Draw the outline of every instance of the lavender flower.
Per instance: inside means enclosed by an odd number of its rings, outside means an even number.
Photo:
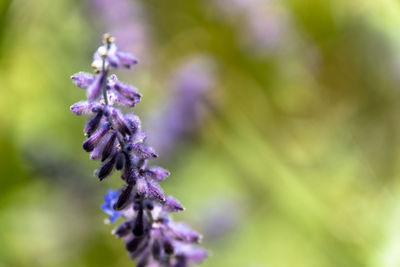
[[[200,241],[201,236],[183,223],[174,223],[168,213],[185,210],[175,197],[165,195],[159,183],[169,176],[169,171],[157,166],[147,167],[147,161],[158,156],[153,148],[146,144],[146,135],[142,132],[139,118],[133,113],[124,114],[118,107],[113,106],[114,103],[128,107],[133,107],[140,101],[141,96],[135,87],[119,81],[115,75],[108,76],[111,69],[120,67],[129,68],[136,64],[137,60],[128,53],[119,50],[110,34],[105,34],[103,44],[96,52],[94,56],[93,66],[96,74],[78,73],[71,77],[73,81],[78,87],[86,89],[88,101],[81,101],[71,106],[71,111],[78,116],[92,114],[86,123],[84,132],[87,138],[83,143],[84,150],[91,153],[89,158],[103,162],[95,173],[100,181],[110,176],[114,170],[121,171],[121,177],[125,185],[116,191],[110,190],[105,197],[105,203],[100,207],[110,216],[109,220],[112,224],[120,217],[126,219],[112,233],[122,239],[130,256],[136,260],[138,266],[187,266],[192,263],[200,263],[207,255],[206,251],[194,245]]]

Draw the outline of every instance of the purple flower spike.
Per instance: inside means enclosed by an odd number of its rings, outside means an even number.
[[[128,53],[120,51],[114,43],[114,38],[105,33],[103,44],[95,53],[93,65],[98,76],[81,72],[71,77],[77,87],[86,88],[88,100],[78,102],[71,106],[71,111],[77,115],[93,114],[87,121],[84,128],[84,132],[87,137],[82,146],[85,151],[90,152],[91,160],[101,160],[101,164],[95,172],[100,181],[110,176],[114,170],[120,171],[124,185],[117,191],[109,190],[101,207],[109,216],[109,222],[114,223],[120,216],[125,220],[112,233],[122,239],[131,258],[135,259],[138,267],[184,267],[192,263],[199,263],[208,255],[205,251],[196,247],[195,243],[199,242],[201,236],[192,230],[184,223],[174,223],[167,214],[184,210],[179,201],[170,195],[166,197],[159,183],[169,176],[170,172],[159,166],[147,167],[147,161],[158,156],[153,148],[143,143],[147,137],[141,128],[141,122],[138,116],[132,113],[125,114],[113,104],[120,104],[124,106],[133,107],[140,101],[141,95],[134,86],[118,81],[115,75],[108,77],[108,73],[112,68],[123,67],[128,68],[137,63],[136,59]]]
[[[92,74],[84,72],[80,72],[78,73],[77,73],[72,76],[71,77],[72,81],[80,88],[85,89],[94,82],[94,81],[96,77],[94,74]]]

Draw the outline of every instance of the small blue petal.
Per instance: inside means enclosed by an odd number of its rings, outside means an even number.
[[[115,191],[110,189],[106,195],[104,197],[105,202],[101,205],[101,209],[110,216],[109,219],[111,223],[114,223],[120,216],[121,218],[121,214],[120,212],[113,209],[114,204],[117,202],[119,194],[119,190],[117,190]]]

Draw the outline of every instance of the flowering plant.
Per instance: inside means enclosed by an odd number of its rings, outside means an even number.
[[[119,81],[115,74],[109,76],[110,70],[122,67],[129,68],[138,63],[135,57],[118,49],[112,36],[105,33],[103,43],[95,53],[92,65],[95,70],[95,74],[80,72],[71,77],[73,82],[79,87],[86,90],[87,100],[78,102],[72,105],[70,109],[76,115],[91,115],[84,128],[86,139],[83,143],[83,149],[90,153],[90,158],[101,162],[100,167],[94,172],[100,181],[110,176],[114,170],[120,171],[125,185],[115,191],[110,189],[101,208],[110,216],[109,219],[112,224],[120,217],[126,219],[112,233],[124,241],[126,249],[132,258],[137,259],[137,266],[170,266],[183,267],[193,263],[200,263],[207,255],[206,251],[195,246],[202,237],[183,223],[177,223],[172,220],[168,213],[185,210],[179,201],[172,196],[165,195],[159,183],[168,177],[170,173],[166,170],[157,166],[147,166],[148,160],[158,157],[153,148],[146,144],[146,135],[141,129],[140,119],[133,113],[124,114],[118,106],[127,107],[133,107],[140,101],[142,96],[134,86]]]

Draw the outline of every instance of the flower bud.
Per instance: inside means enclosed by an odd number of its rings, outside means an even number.
[[[144,237],[134,237],[133,239],[128,242],[127,241],[125,248],[126,246],[127,251],[131,252],[135,252],[144,239]]]
[[[139,209],[137,212],[137,215],[135,220],[134,225],[132,232],[136,237],[142,236],[144,233],[143,213],[143,209]]]
[[[100,181],[101,181],[110,175],[113,169],[115,162],[115,156],[113,156],[110,160],[106,162],[101,165],[96,173]]]
[[[89,114],[93,112],[93,109],[97,107],[101,107],[102,106],[98,103],[90,103],[87,101],[79,101],[71,106],[70,109],[75,115],[80,116]]]
[[[87,92],[86,90],[87,96],[89,101],[93,101],[97,98],[102,94],[102,91],[107,74],[107,72],[101,72],[101,73],[97,75],[94,81],[87,87]]]
[[[176,262],[173,267],[186,267],[188,266],[186,257],[182,256],[178,256],[177,258],[176,256]]]
[[[90,155],[90,159],[93,160],[99,160],[101,159],[104,148],[107,143],[109,139],[112,134],[113,133],[108,132],[102,139],[99,145],[97,145],[91,153]]]
[[[133,145],[133,149],[136,155],[141,158],[146,159],[151,158],[155,158],[159,156],[157,155],[152,147],[145,145],[142,143],[137,143]]]
[[[136,267],[153,267],[149,265],[150,257],[151,255],[150,250],[146,250],[139,256],[137,260],[137,264]]]
[[[133,161],[132,155],[127,154],[129,153],[124,153],[125,157],[125,166],[123,174],[121,177],[124,180],[129,184],[136,184],[137,177],[139,176],[138,172],[135,165]]]
[[[152,253],[153,257],[157,260],[160,260],[161,258],[161,252],[162,254],[161,248],[161,244],[159,238],[155,238],[153,242],[152,249]]]
[[[120,151],[120,153],[119,151],[116,157],[116,162],[115,166],[117,170],[122,170],[125,164],[126,158],[126,156],[124,152]]]
[[[142,132],[135,132],[137,133],[131,136],[131,141],[134,143],[143,143],[147,138],[147,137],[146,133]]]
[[[92,84],[95,79],[96,76],[90,73],[83,72],[79,72],[71,76],[72,81],[80,88],[85,89]]]
[[[184,208],[181,204],[175,197],[171,196],[167,196],[163,206],[163,209],[168,212],[174,212],[183,211],[184,209]]]
[[[153,166],[146,169],[141,174],[147,178],[149,178],[155,180],[159,182],[162,181],[167,178],[170,174],[170,172],[161,167],[155,166]]]
[[[110,115],[113,120],[113,122],[115,125],[117,130],[123,135],[127,135],[131,134],[128,124],[124,118],[123,114],[121,112],[118,108],[113,108],[111,109],[111,113]]]
[[[196,243],[200,241],[201,237],[201,235],[196,232],[189,227],[189,226],[184,223],[180,222],[179,223],[169,222],[168,226],[171,231],[175,234],[178,239],[188,242],[191,242]]]
[[[118,81],[116,81],[114,85],[113,89],[118,92],[122,95],[128,98],[134,99],[138,99],[140,102],[141,95],[138,91],[137,88],[129,84]]]
[[[165,239],[163,243],[164,250],[166,254],[171,255],[174,253],[174,248],[170,240],[169,239]]]
[[[102,151],[102,155],[101,160],[102,161],[106,160],[113,152],[116,148],[116,141],[117,133],[114,131],[110,136],[106,142],[105,143],[104,147]]]
[[[93,133],[98,127],[103,116],[103,112],[101,110],[98,112],[87,120],[87,121],[84,128],[84,132],[86,136],[90,137]]]
[[[112,90],[115,94],[115,102],[119,102],[121,104],[126,106],[133,107],[139,102],[140,102],[142,96],[134,86],[118,81],[117,76],[115,75],[111,75],[109,79],[107,84],[109,88],[113,89]]]
[[[118,68],[120,64],[120,61],[116,54],[118,50],[116,45],[113,43],[109,43],[111,44],[106,44],[102,46],[100,46],[94,54],[94,59],[92,64],[94,68],[98,69],[102,69],[103,61],[104,59],[105,61],[105,67],[107,68],[110,66],[114,68]]]
[[[165,200],[165,196],[162,189],[156,181],[152,180],[147,180],[148,193],[150,197],[157,200],[161,202],[164,202]]]
[[[135,237],[138,238],[143,238],[143,240],[136,250],[134,252],[130,252],[129,254],[131,258],[136,258],[150,255],[150,251],[147,249],[150,242],[149,241],[149,237],[146,235],[144,235],[140,237]],[[141,267],[137,265],[136,267]],[[146,266],[141,266],[144,267]]]
[[[129,69],[132,66],[138,63],[138,61],[132,54],[125,52],[121,51],[117,51],[117,57],[118,57],[120,61],[122,66]]]
[[[118,226],[117,228],[113,230],[112,234],[116,235],[117,237],[121,238],[128,235],[132,230],[132,226],[130,221],[126,221]]]
[[[124,117],[128,124],[132,134],[134,134],[141,130],[141,122],[138,116],[132,113],[128,113],[127,115],[126,113]]]
[[[176,246],[175,253],[177,259],[184,258],[186,263],[185,264],[187,265],[178,265],[181,266],[187,266],[188,262],[192,263],[197,264],[201,263],[207,256],[208,255],[207,251],[204,250],[187,244],[181,244],[178,246]]]
[[[114,94],[113,98],[113,102],[117,103],[120,105],[128,107],[134,107],[139,101],[140,103],[141,96],[137,97],[129,97],[125,96],[118,92],[114,91],[110,92]]]
[[[94,134],[85,140],[82,146],[85,151],[90,152],[97,146],[105,134],[109,131],[110,127],[111,126],[107,123],[105,123],[101,128],[97,130]]]
[[[122,190],[117,201],[114,206],[113,206],[115,210],[121,210],[125,208],[129,203],[131,199],[131,195],[133,187],[132,185],[128,185]]]

